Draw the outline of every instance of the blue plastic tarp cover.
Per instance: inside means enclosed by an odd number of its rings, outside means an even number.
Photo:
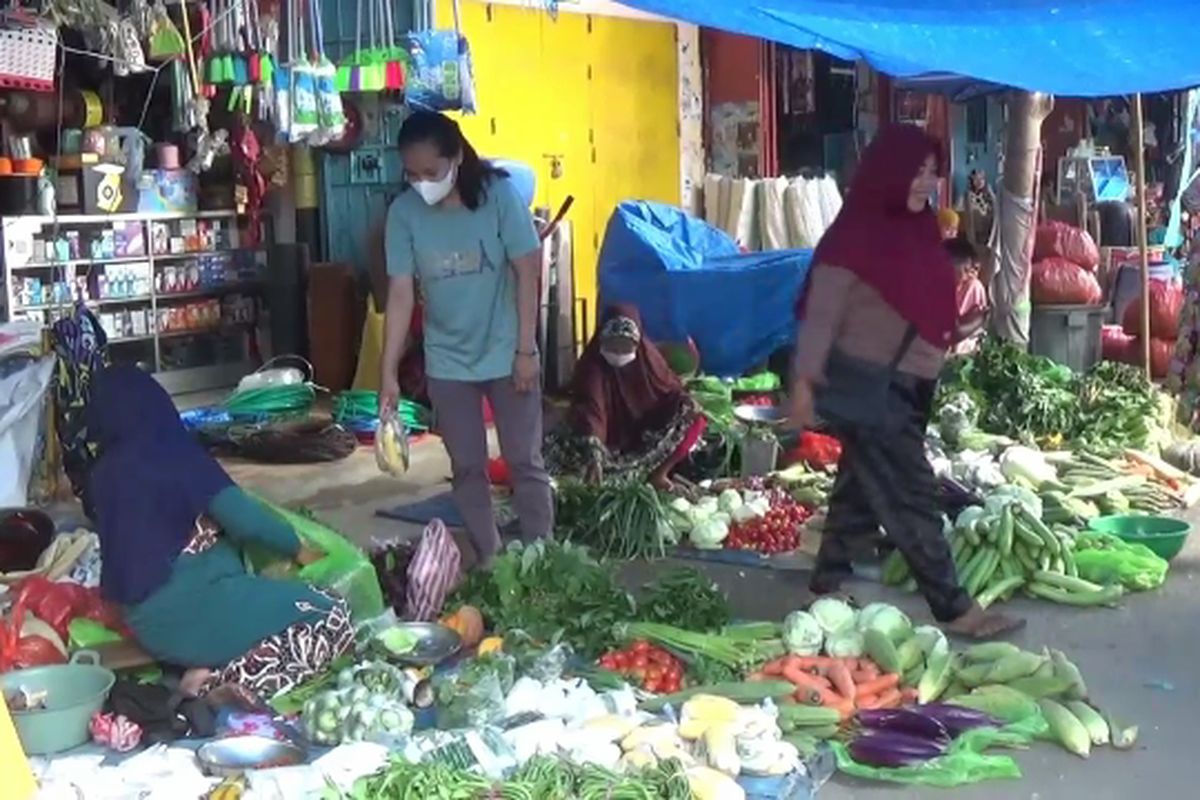
[[[790,344],[795,334],[794,305],[809,271],[812,252],[804,249],[743,254],[730,236],[675,207],[644,201],[621,202],[610,219],[599,256],[599,287],[602,306],[629,302],[639,309],[647,337],[658,342],[683,342],[689,337],[697,344],[704,373],[732,378],[765,361],[775,351]]]
[[[869,0],[618,0],[626,6],[662,16],[809,49],[819,49],[844,59],[864,59],[880,71],[902,78],[941,71],[1023,89],[1069,96],[1098,97],[1139,92],[1167,91],[1200,85],[1200,51],[1193,39],[1197,0]]]

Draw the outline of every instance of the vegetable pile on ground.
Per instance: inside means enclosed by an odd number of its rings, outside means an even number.
[[[1129,545],[1115,538],[1081,530],[1086,521],[1104,514],[1123,514],[1135,509],[1161,511],[1177,508],[1184,500],[1163,484],[1158,460],[1132,450],[1122,459],[1107,460],[1091,454],[1045,454],[1020,446],[1007,447],[996,463],[999,474],[1010,482],[990,489],[982,505],[969,507],[959,513],[948,536],[958,575],[965,588],[984,608],[1021,590],[1033,597],[1075,606],[1116,605],[1126,589],[1137,591],[1158,587],[1165,579],[1168,564],[1144,546]],[[884,561],[882,577],[885,584],[916,590],[903,556],[896,550]]]
[[[768,555],[793,551],[799,547],[801,528],[813,514],[811,508],[801,504],[787,491],[781,488],[767,488],[763,481],[724,481],[712,486],[713,490],[719,489],[718,494],[704,497],[695,503],[680,497],[670,503],[670,525],[678,536],[686,537],[696,549],[728,549],[749,550]]]
[[[667,507],[655,489],[646,482],[603,483],[594,485],[573,481],[564,481],[556,488],[556,532],[560,538],[593,548],[603,556],[625,559],[664,557],[667,546],[676,544],[678,540],[667,520]]]
[[[1105,361],[1080,375],[1043,357],[1030,355],[1016,346],[989,338],[975,356],[956,360],[939,390],[939,406],[961,402],[957,396],[965,393],[980,411],[977,424],[983,431],[1056,448],[1064,444],[1082,445],[1105,451],[1128,447],[1143,447],[1151,437],[1160,409],[1158,392],[1137,368]]]
[[[601,656],[597,662],[598,666],[615,673],[630,681],[639,688],[652,693],[671,693],[680,691],[683,683],[684,667],[682,662],[665,649],[656,647],[644,640],[635,641],[629,648],[610,651]]]

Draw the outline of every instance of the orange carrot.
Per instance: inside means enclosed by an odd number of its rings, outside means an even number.
[[[828,706],[838,711],[842,722],[853,716],[855,709],[854,702],[848,699],[843,699],[838,703]]]
[[[899,707],[902,698],[900,690],[896,688],[891,688],[880,693],[878,697],[878,703],[877,708],[895,708]]]
[[[855,703],[858,709],[867,710],[875,709],[879,707],[879,694],[867,694],[865,695],[860,692],[857,696]]]
[[[764,671],[756,671],[748,674],[745,678],[746,682],[761,682],[767,680],[768,677]]]
[[[902,703],[906,705],[915,704],[918,702],[918,693],[916,689],[911,687],[908,687],[901,690],[901,697]]]
[[[878,667],[872,662],[866,659],[859,659],[858,666],[852,673],[856,683],[861,683],[873,680],[879,677],[880,671]]]
[[[783,657],[769,661],[763,665],[761,672],[765,675],[771,677],[778,677],[782,675],[783,668],[785,659]]]
[[[887,690],[898,687],[901,675],[894,673],[889,673],[883,675],[875,680],[859,683],[857,689],[859,694],[880,694]]]
[[[829,688],[829,682],[823,678],[811,675],[792,664],[793,668],[785,670],[783,677],[795,685],[798,691],[811,691],[816,692],[822,705],[831,706],[843,699]]]
[[[840,661],[835,661],[829,668],[828,673],[828,677],[834,689],[846,698],[850,700],[854,700],[857,694],[857,690],[849,669],[845,663]]]
[[[796,702],[803,705],[814,706],[824,705],[821,693],[817,689],[810,687],[797,687],[796,692],[790,697]]]
[[[812,656],[802,657],[796,656],[796,662],[800,668],[814,674],[825,671],[836,659],[818,656]]]

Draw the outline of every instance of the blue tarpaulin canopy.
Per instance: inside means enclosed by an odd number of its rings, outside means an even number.
[[[863,59],[882,72],[902,78],[934,73],[949,73],[1007,86],[1068,96],[1094,97],[1173,90],[1200,85],[1200,52],[1191,35],[1200,4],[1192,0],[936,0],[619,0],[627,6],[666,17],[779,42],[803,49],[817,49],[845,59]]]

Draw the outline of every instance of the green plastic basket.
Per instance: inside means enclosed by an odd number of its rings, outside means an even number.
[[[1191,525],[1185,521],[1171,517],[1140,515],[1113,515],[1093,519],[1089,523],[1089,528],[1094,531],[1113,535],[1125,541],[1144,545],[1165,560],[1170,561],[1181,551],[1191,530]]]
[[[0,676],[0,687],[9,692],[22,688],[33,692],[46,691],[46,708],[11,712],[17,734],[26,755],[46,755],[69,750],[85,743],[90,739],[89,724],[93,714],[102,708],[115,681],[114,673],[99,665],[99,657],[94,651],[78,651],[70,663],[14,671]]]

